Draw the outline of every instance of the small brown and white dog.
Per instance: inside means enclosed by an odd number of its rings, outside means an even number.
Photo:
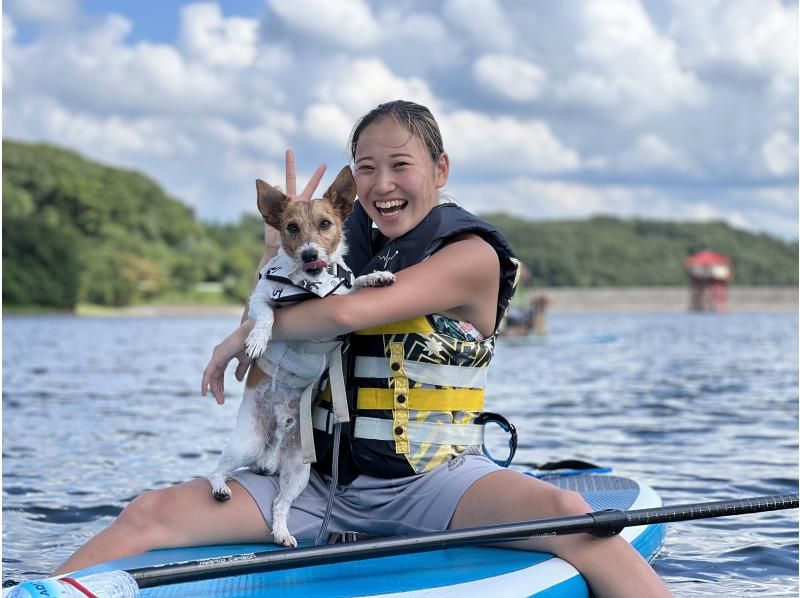
[[[333,293],[341,294],[364,286],[385,286],[394,283],[394,275],[389,272],[374,272],[353,280],[342,259],[347,251],[343,223],[352,210],[356,194],[351,168],[345,166],[321,199],[303,202],[293,201],[279,190],[260,180],[256,180],[258,208],[266,223],[280,231],[281,246],[277,254],[262,270],[249,302],[249,314],[256,322],[246,341],[247,354],[256,360],[250,367],[234,433],[230,436],[216,469],[208,478],[215,498],[221,501],[230,499],[231,491],[225,482],[239,467],[247,467],[259,474],[278,474],[279,490],[273,502],[272,530],[275,544],[294,547],[298,544],[287,528],[288,513],[292,503],[307,485],[313,456],[313,439],[306,441],[311,443],[311,457],[304,456],[301,446],[301,397],[308,396],[331,362],[331,351],[338,351],[338,341],[270,341],[273,322],[273,309],[281,305]],[[310,406],[304,405],[308,412],[304,421],[310,422]]]

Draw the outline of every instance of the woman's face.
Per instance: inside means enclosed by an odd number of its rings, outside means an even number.
[[[434,164],[422,140],[416,135],[412,136],[391,118],[387,117],[366,127],[359,137],[356,150],[354,175],[359,199],[367,213],[383,234],[390,238],[396,238],[412,230],[438,202],[437,190],[445,185],[449,171],[449,162],[446,153]]]

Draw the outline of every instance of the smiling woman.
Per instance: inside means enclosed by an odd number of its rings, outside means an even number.
[[[452,203],[438,203],[438,190],[446,183],[450,165],[431,111],[413,102],[397,101],[378,106],[358,123],[351,137],[359,204],[348,220],[349,265],[357,275],[387,269],[397,276],[390,287],[362,289],[353,294],[308,301],[276,311],[273,339],[311,340],[350,333],[346,386],[351,420],[333,434],[325,422],[331,420],[330,384],[324,384],[313,418],[318,424],[314,437],[319,462],[313,466],[309,484],[292,505],[288,530],[299,539],[312,539],[327,525],[326,506],[337,488],[342,489],[332,503],[330,530],[339,533],[354,531],[376,534],[430,532],[590,512],[591,508],[580,495],[499,465],[482,454],[485,373],[494,353],[497,330],[514,291],[518,266],[509,246],[497,230]],[[272,535],[272,504],[282,480],[242,469],[234,475],[232,499],[221,505],[213,499],[207,481],[197,480],[145,494],[134,500],[107,529],[91,540],[58,569],[62,572],[155,548],[263,541]],[[575,566],[598,596],[666,596],[669,592],[638,552],[621,537],[599,539],[585,533],[567,537],[535,537],[511,545],[516,548],[553,553]],[[244,355],[244,339],[254,325],[249,319],[215,349],[201,383],[222,403],[225,366],[235,357],[239,360],[238,377],[251,365]],[[294,180],[293,168],[287,166],[287,181]],[[343,435],[342,450],[337,450],[340,431]]]

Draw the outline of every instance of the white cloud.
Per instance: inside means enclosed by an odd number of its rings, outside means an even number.
[[[380,29],[368,3],[361,0],[338,0],[334,2],[326,0],[271,0],[270,5],[272,10],[291,27],[348,48],[360,48],[372,45],[381,37]]]
[[[2,39],[3,59],[2,66],[3,70],[2,75],[2,85],[4,93],[13,88],[14,80],[14,72],[12,67],[12,63],[9,59],[9,54],[13,52],[13,48],[16,31],[12,18],[4,13],[2,14]]]
[[[509,21],[506,12],[496,0],[449,0],[445,3],[443,12],[446,18],[452,23],[470,35],[472,43],[481,48],[486,48],[494,50],[509,50],[515,46],[515,34],[513,26]]]
[[[353,124],[353,119],[342,108],[333,104],[317,103],[309,106],[305,111],[302,127],[305,132],[312,137],[326,142],[333,146],[345,147],[345,142]]]
[[[163,184],[169,192],[196,207],[202,218],[229,220],[253,211],[252,179],[259,177],[280,183],[284,148],[296,149],[300,173],[345,159],[347,135],[356,119],[381,102],[401,98],[428,105],[439,120],[453,167],[448,189],[468,207],[502,209],[532,217],[582,217],[594,213],[679,218],[719,218],[796,237],[797,187],[790,182],[797,172],[797,4],[775,0],[695,1],[683,0],[622,0],[536,4],[474,0],[382,2],[378,1],[275,0],[265,4],[262,19],[235,16],[236,9],[220,3],[182,4],[175,43],[148,41],[136,16],[121,16],[131,5],[118,2],[104,13],[81,14],[75,3],[9,0],[3,16],[3,127],[7,137],[42,140],[81,150],[89,157],[142,170]],[[588,181],[617,180],[617,184],[594,185]]]
[[[761,148],[763,158],[767,171],[774,175],[783,176],[789,175],[797,172],[798,164],[798,148],[797,139],[791,139],[788,134],[782,131],[772,133]]]
[[[485,172],[527,172],[544,173],[573,171],[580,166],[580,158],[577,152],[563,145],[555,136],[545,122],[537,120],[518,120],[508,117],[495,118],[473,111],[460,110],[450,114],[438,115],[447,151],[453,159],[453,169],[466,167]]]
[[[658,173],[669,172],[697,174],[698,170],[682,152],[681,150],[673,146],[657,135],[651,133],[647,133],[640,136],[633,147],[621,153],[617,159],[617,167],[621,172],[634,173],[638,175],[653,172]]]
[[[544,71],[537,65],[511,55],[487,54],[480,57],[473,66],[473,75],[477,82],[496,95],[518,102],[529,102],[535,100],[542,94],[546,79]]]
[[[567,75],[564,81],[553,91],[556,97],[566,102],[612,110],[623,120],[642,120],[681,105],[697,105],[705,100],[705,91],[693,73],[683,68],[677,59],[675,42],[656,31],[647,14],[637,0],[606,0],[602,2],[580,3],[583,37],[577,41],[575,52],[581,62],[577,67],[574,75]]]
[[[46,25],[59,24],[66,24],[72,21],[78,13],[78,0],[60,0],[56,1],[48,0],[5,0],[3,8],[20,21],[32,22]]]
[[[251,65],[256,57],[258,36],[258,22],[252,19],[234,17],[224,19],[220,6],[214,3],[199,3],[186,6],[181,10],[181,44],[188,55],[194,59],[211,64],[233,67],[246,67]]]
[[[738,0],[734,2],[698,2],[691,0],[673,0],[675,7],[670,30],[679,44],[682,61],[695,68],[735,71],[749,79],[781,76],[797,81],[798,27],[798,10],[796,4],[784,4],[777,0]]]
[[[335,104],[341,112],[337,113],[349,116],[351,127],[356,119],[379,104],[390,100],[403,99],[416,102],[426,106],[436,113],[438,102],[425,81],[416,77],[401,77],[394,74],[380,59],[360,59],[349,62],[338,64],[323,82],[316,86],[314,93],[317,103]]]

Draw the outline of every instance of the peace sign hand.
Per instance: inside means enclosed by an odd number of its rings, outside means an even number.
[[[296,165],[294,153],[291,149],[286,149],[285,159],[286,193],[293,201],[310,201],[326,170],[326,165],[322,164],[318,166],[301,193],[297,195],[296,186]],[[275,250],[280,246],[280,240],[278,231],[265,223],[265,243],[267,248]]]

